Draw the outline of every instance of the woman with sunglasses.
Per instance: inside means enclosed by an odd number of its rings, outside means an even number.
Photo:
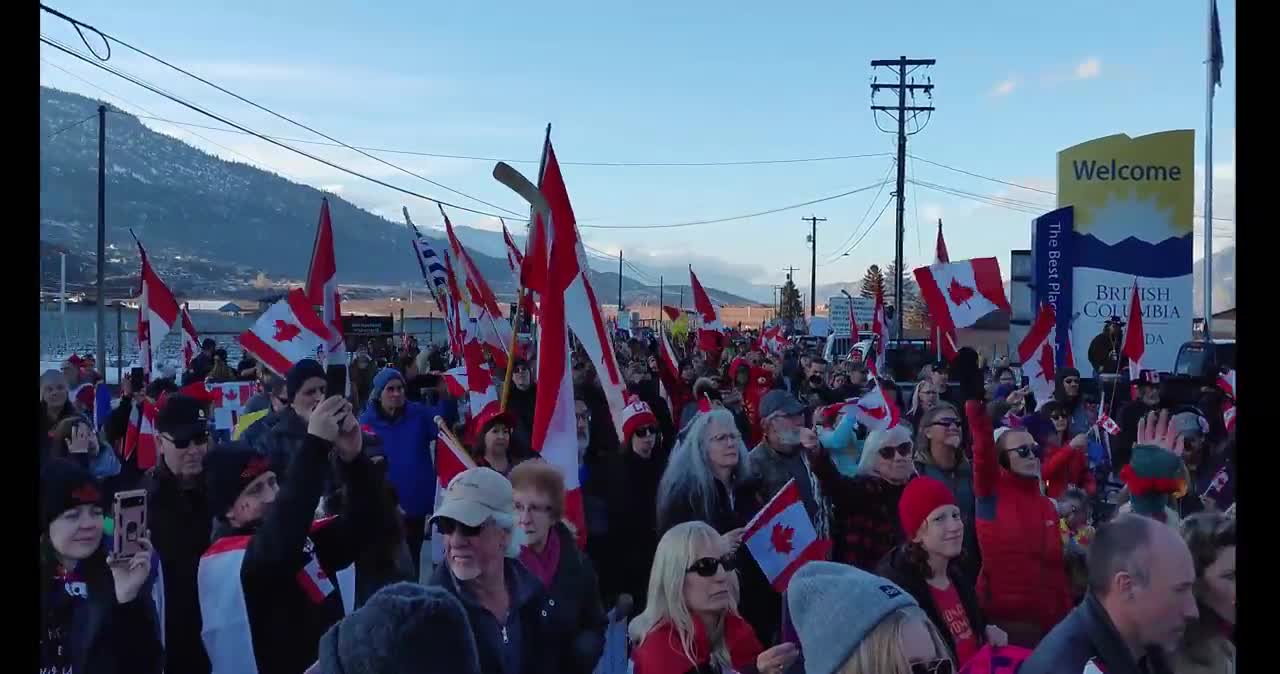
[[[1236,521],[1234,517],[1216,513],[1198,513],[1187,518],[1181,522],[1181,533],[1189,548],[1195,565],[1196,581],[1193,591],[1197,602],[1199,617],[1187,628],[1174,661],[1174,673],[1179,674],[1227,674],[1235,671],[1236,650],[1234,640],[1236,617]]]
[[[631,656],[635,674],[700,674],[706,672],[721,674],[738,673],[783,674],[799,655],[794,644],[785,643],[765,650],[750,626],[738,612],[738,581],[735,573],[736,559],[724,537],[705,522],[684,522],[667,531],[660,540],[649,579],[648,606],[629,625],[628,632],[634,647]]]
[[[913,449],[910,431],[906,426],[900,424],[884,431],[875,431],[869,434],[864,444],[856,476],[848,477],[838,471],[828,452],[818,442],[809,452],[810,464],[822,491],[830,500],[833,510],[833,560],[872,571],[888,551],[904,538],[897,519],[898,504],[905,487],[915,473],[911,457]]]
[[[939,631],[911,595],[889,580],[850,566],[831,562],[814,561],[804,565],[793,576],[787,590],[787,607],[799,639],[806,674],[955,674],[955,664]]]
[[[978,503],[976,529],[982,553],[982,566],[978,581],[978,597],[989,621],[1000,626],[1014,645],[1031,648],[1072,609],[1056,507],[1041,491],[1040,448],[1026,430],[1003,428],[994,430],[981,401],[971,400],[966,405],[966,413],[974,435],[974,488]]]
[[[1071,435],[1069,427],[1071,421],[1065,406],[1055,401],[1048,401],[1037,413],[1041,419],[1049,423],[1030,423],[1026,425],[1040,445],[1045,448],[1042,472],[1047,496],[1056,500],[1071,486],[1083,488],[1091,497],[1096,491],[1096,480],[1089,468],[1088,451],[1088,432]]]
[[[996,646],[1007,646],[1007,635],[995,625],[987,626],[979,608],[974,579],[966,575],[955,561],[961,557],[964,533],[964,526],[953,496],[944,484],[930,478],[922,477],[912,481],[905,489],[897,511],[904,532],[912,532],[910,540],[895,548],[884,558],[876,570],[877,574],[892,581],[912,595],[945,640],[953,660],[962,668],[986,642]]]
[[[954,496],[966,527],[963,556],[960,562],[967,574],[976,577],[980,564],[980,556],[977,542],[973,467],[963,448],[963,434],[961,417],[955,406],[945,400],[941,400],[922,415],[916,431],[914,461],[917,474],[930,477],[946,484]]]

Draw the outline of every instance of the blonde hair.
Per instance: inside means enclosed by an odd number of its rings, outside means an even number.
[[[910,622],[920,623],[930,635],[939,658],[951,659],[950,652],[938,631],[921,608],[915,606],[901,607],[885,616],[875,628],[869,632],[839,670],[837,674],[911,674],[911,664],[903,652],[902,639],[903,628]]]
[[[693,651],[695,617],[690,612],[684,601],[684,583],[689,568],[694,562],[697,548],[722,546],[720,534],[706,522],[691,521],[677,525],[666,532],[658,544],[649,580],[646,609],[629,623],[628,633],[632,643],[638,646],[650,632],[664,623],[670,623],[679,636],[682,650],[692,664],[696,664]],[[723,617],[708,634],[712,661],[722,667],[730,666],[729,650],[723,639]],[[736,572],[730,572],[729,576],[730,590],[730,611],[737,613],[738,584]]]

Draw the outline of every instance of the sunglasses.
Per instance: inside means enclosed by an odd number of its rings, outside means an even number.
[[[646,438],[652,435],[657,433],[657,429],[650,427],[644,427],[637,429],[634,433],[635,436],[641,438]]]
[[[730,572],[735,570],[737,565],[736,560],[733,556],[727,556],[720,558],[706,557],[695,561],[686,571],[694,573],[701,577],[707,578],[712,577],[717,573],[718,568],[723,567],[726,572]]]
[[[954,670],[954,666],[951,660],[946,658],[942,658],[931,662],[917,662],[910,665],[912,674],[953,674]]]
[[[1041,448],[1037,445],[1032,444],[1006,450],[1011,453],[1015,453],[1020,457],[1024,459],[1031,458],[1031,457],[1040,458],[1041,452]]]
[[[455,531],[468,538],[473,538],[479,535],[483,531],[483,526],[469,526],[451,519],[445,518],[436,519],[436,528],[442,535],[449,536],[453,535]]]
[[[192,445],[203,445],[208,443],[208,433],[199,433],[190,437],[180,440],[167,435],[167,439],[178,449],[186,449]]]
[[[933,426],[950,427],[954,427],[958,428],[962,425],[958,419],[951,418],[953,419],[944,419],[938,420],[929,425]]]
[[[1063,380],[1064,385],[1076,385],[1080,384],[1080,379],[1074,378],[1067,378]]]
[[[912,443],[903,443],[896,446],[883,446],[878,450],[881,457],[885,459],[889,459],[893,458],[894,454],[905,457],[912,453],[913,447]]]

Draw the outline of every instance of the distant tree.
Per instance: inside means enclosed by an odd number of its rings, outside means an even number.
[[[876,296],[877,290],[883,291],[885,288],[885,278],[880,267],[873,264],[868,269],[861,283],[860,295],[865,298],[872,299]]]
[[[781,290],[782,299],[781,316],[785,319],[802,319],[805,314],[804,307],[798,290],[792,280],[788,279]]]
[[[901,273],[904,298],[900,301],[894,296],[893,305],[902,307],[904,329],[922,330],[930,327],[928,312],[915,280],[913,271],[908,268]],[[887,296],[893,296],[892,280],[897,272],[896,264],[892,262],[887,265],[887,271],[884,275],[884,281]]]

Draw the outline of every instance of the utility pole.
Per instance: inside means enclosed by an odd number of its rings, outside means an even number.
[[[664,303],[664,279],[662,275],[660,275],[659,292],[659,320],[661,323],[661,318],[664,311],[663,307]]]
[[[907,136],[916,134],[926,126],[935,108],[931,106],[914,106],[915,92],[920,91],[932,99],[933,86],[930,78],[922,78],[923,83],[917,84],[914,77],[907,81],[911,73],[922,67],[930,67],[936,64],[936,59],[909,59],[902,55],[898,59],[870,61],[873,68],[888,68],[896,77],[897,82],[893,84],[880,84],[875,77],[871,83],[873,116],[878,112],[884,112],[897,122],[896,192],[895,265],[898,271],[894,279],[894,294],[896,307],[894,319],[897,340],[903,338],[903,313],[901,309],[903,294],[902,280],[904,227],[906,140]],[[886,106],[874,104],[875,95],[882,89],[894,90],[897,94],[896,105]],[[923,112],[930,114],[923,124],[917,123],[914,131],[907,131],[908,113],[912,122]],[[912,100],[912,105],[907,105],[908,94]],[[877,127],[884,131],[879,125],[879,120],[876,116]]]
[[[97,260],[96,327],[96,364],[105,375],[107,365],[105,345],[105,186],[105,160],[106,106],[101,104],[98,108],[98,182],[97,240],[96,244]]]
[[[618,298],[618,314],[620,318],[623,309],[623,304],[622,300],[623,294],[623,253],[620,248],[619,255],[619,265]]]
[[[818,218],[811,215],[809,218],[800,218],[811,223],[811,233],[808,238],[811,248],[811,280],[810,303],[810,317],[816,317],[816,226],[818,222],[825,222],[827,218]]]

